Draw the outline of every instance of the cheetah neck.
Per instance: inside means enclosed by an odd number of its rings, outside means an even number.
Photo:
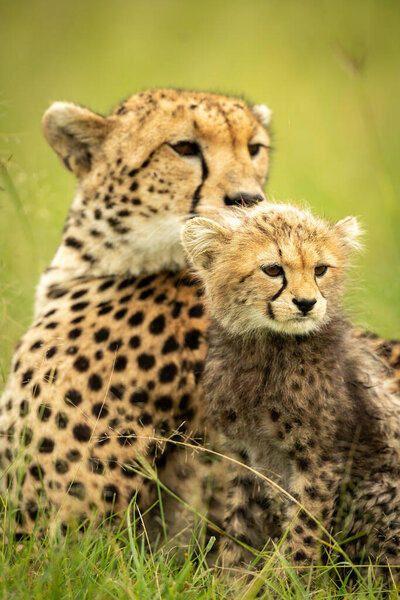
[[[55,289],[77,279],[92,279],[112,276],[117,277],[136,276],[142,273],[154,273],[164,270],[177,271],[185,266],[185,260],[180,241],[181,220],[175,217],[160,217],[154,216],[150,219],[137,215],[135,230],[126,229],[113,219],[106,221],[96,217],[97,211],[89,208],[90,201],[78,191],[70,210],[64,229],[61,243],[49,267],[42,276],[37,290],[36,313],[44,308],[50,288]]]

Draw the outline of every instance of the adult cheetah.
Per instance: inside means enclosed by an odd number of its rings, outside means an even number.
[[[186,501],[199,508],[206,502],[210,459],[159,441],[160,437],[202,442],[213,439],[213,431],[207,431],[199,382],[206,345],[205,334],[208,324],[197,283],[182,269],[185,264],[179,236],[183,221],[196,214],[214,214],[238,204],[246,206],[264,201],[263,187],[268,171],[270,140],[266,127],[270,116],[267,107],[250,107],[242,100],[212,94],[167,90],[141,92],[125,101],[107,118],[70,103],[54,103],[43,118],[44,135],[64,163],[78,178],[77,192],[64,229],[61,245],[39,284],[33,324],[17,346],[0,410],[2,488],[14,510],[21,531],[32,531],[40,506],[49,511],[57,523],[83,522],[96,512],[98,519],[124,513],[133,497],[143,514],[157,499],[157,490],[150,480],[140,475],[143,458],[155,465],[163,482]],[[173,531],[183,529],[186,522],[180,504],[177,513],[167,505],[163,508]]]

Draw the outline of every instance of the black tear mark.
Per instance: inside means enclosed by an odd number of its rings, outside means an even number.
[[[287,285],[287,281],[284,275],[283,277],[283,284],[282,286],[277,293],[273,296],[271,300],[272,302],[276,300],[281,294],[283,292]]]
[[[200,150],[201,163],[202,169],[202,179],[200,185],[197,187],[193,196],[193,197],[190,211],[192,215],[198,214],[196,212],[196,208],[201,198],[201,190],[208,176],[209,172],[208,167],[203,155]]]

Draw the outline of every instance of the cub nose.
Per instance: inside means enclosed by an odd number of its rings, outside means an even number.
[[[309,299],[303,298],[299,300],[298,300],[294,298],[292,301],[305,316],[309,311],[311,311],[314,305],[316,304],[317,300],[315,299]]]
[[[224,195],[224,202],[226,206],[243,206],[248,207],[259,203],[264,200],[263,196],[259,194],[254,195],[245,193],[241,192],[233,196]]]

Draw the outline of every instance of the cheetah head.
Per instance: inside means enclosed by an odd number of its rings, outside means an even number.
[[[78,191],[67,222],[64,244],[63,262],[70,264],[76,259],[88,263],[92,274],[101,274],[105,271],[150,272],[166,268],[178,268],[184,265],[184,257],[180,243],[180,231],[185,220],[197,215],[212,217],[235,206],[251,206],[265,200],[263,189],[268,172],[270,147],[269,125],[270,111],[264,106],[251,107],[243,100],[212,94],[171,90],[151,90],[134,95],[117,107],[110,116],[104,117],[70,103],[56,102],[44,113],[43,124],[45,137],[65,165],[78,178]]]
[[[222,225],[206,218],[197,218],[187,223],[183,229],[182,239],[185,250],[204,282],[210,310],[221,324],[233,333],[244,333],[269,330],[283,334],[298,335],[307,334],[318,329],[332,318],[336,312],[344,278],[344,270],[348,267],[350,251],[359,246],[360,229],[356,219],[349,217],[333,225],[312,216],[310,212],[283,205],[272,205],[268,207],[257,207],[234,217]]]

